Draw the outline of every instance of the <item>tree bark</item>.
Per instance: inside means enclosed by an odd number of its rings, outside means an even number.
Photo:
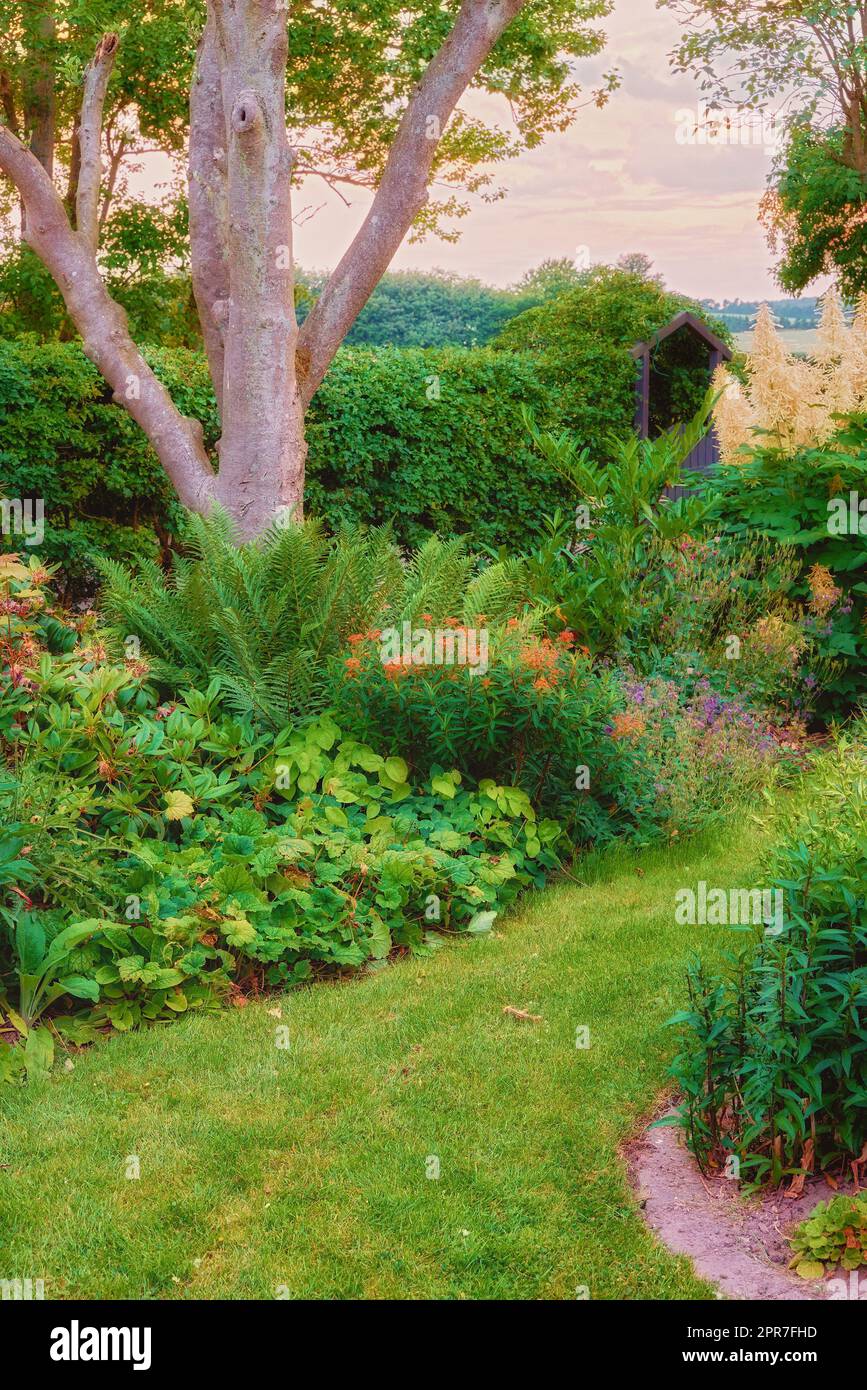
[[[299,366],[304,402],[308,403],[322,381],[338,347],[387,268],[424,203],[438,141],[458,101],[512,19],[517,15],[527,0],[464,0],[452,31],[428,67],[401,120],[376,194],[364,223],[301,328],[299,339]]]
[[[79,169],[76,193],[76,226],[79,235],[95,255],[98,246],[99,234],[99,202],[102,179],[102,139],[103,115],[106,92],[118,45],[116,34],[107,34],[100,42],[85,74],[84,89],[80,118],[77,124]]]
[[[87,241],[72,229],[61,200],[49,176],[33,154],[5,127],[0,125],[0,169],[18,186],[26,211],[25,239],[53,276],[83,340],[84,351],[112,387],[116,401],[124,406],[147,434],[183,504],[200,511],[207,510],[214,491],[214,478],[203,443],[201,423],[182,416],[133,343],[123,310],[110,298],[97,268],[95,256]]]
[[[242,539],[257,535],[276,519],[301,515],[306,448],[303,425],[304,408],[297,387],[295,365],[297,326],[295,311],[290,188],[292,161],[286,130],[285,97],[287,38],[285,0],[211,0],[209,11],[220,48],[221,89],[225,131],[227,223],[225,261],[228,268],[228,300],[223,323],[223,360],[222,427],[216,495],[236,520]],[[213,101],[214,145],[219,110]],[[201,167],[198,151],[192,167]]]
[[[220,45],[214,13],[210,9],[199,46],[190,97],[188,195],[192,284],[217,404],[222,416],[224,359],[223,332],[229,304],[227,173],[227,132],[223,106]]]

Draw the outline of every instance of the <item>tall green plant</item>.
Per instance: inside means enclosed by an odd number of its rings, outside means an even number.
[[[665,587],[674,581],[659,559],[661,550],[700,528],[711,510],[709,502],[691,494],[675,500],[663,498],[664,490],[681,481],[682,464],[706,430],[712,401],[710,394],[690,424],[650,440],[639,440],[634,434],[610,441],[610,457],[599,459],[580,446],[572,432],[539,431],[530,413],[525,411],[525,423],[540,454],[552,470],[570,483],[578,499],[573,529],[558,518],[542,548],[529,561],[537,581],[538,597],[561,609],[566,622],[596,652],[639,651],[666,607]]]

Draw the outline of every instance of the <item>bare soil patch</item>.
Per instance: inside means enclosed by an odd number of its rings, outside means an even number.
[[[703,1177],[684,1144],[677,1126],[648,1129],[624,1150],[631,1183],[641,1203],[646,1221],[669,1249],[690,1257],[698,1274],[718,1286],[722,1297],[745,1300],[825,1300],[830,1294],[826,1281],[804,1281],[786,1268],[792,1252],[786,1238],[800,1221],[806,1218],[818,1201],[837,1195],[822,1178],[808,1178],[800,1198],[786,1198],[785,1187],[767,1195],[744,1199],[738,1195],[737,1184],[723,1176]],[[854,1192],[854,1186],[840,1183],[839,1194]],[[669,1106],[659,1115],[674,1113]]]

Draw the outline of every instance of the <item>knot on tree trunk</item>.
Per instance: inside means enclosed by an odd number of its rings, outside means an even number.
[[[254,89],[245,89],[238,93],[233,104],[231,116],[231,127],[239,135],[248,133],[261,126],[264,122],[264,114],[260,96]]]
[[[110,33],[103,36],[96,50],[94,57],[94,63],[97,64],[103,60],[114,55],[119,43],[118,34]]]

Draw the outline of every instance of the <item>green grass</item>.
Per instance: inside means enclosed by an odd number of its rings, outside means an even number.
[[[403,961],[369,977],[106,1041],[32,1089],[4,1089],[0,1133],[0,1277],[45,1278],[46,1298],[275,1298],[319,1298],[572,1299],[583,1284],[595,1299],[678,1299],[714,1296],[686,1261],[664,1252],[645,1228],[627,1184],[617,1149],[651,1112],[662,1088],[674,1039],[663,1023],[682,1002],[683,965],[697,944],[715,950],[714,928],[678,928],[673,921],[674,890],[703,878],[722,887],[757,882],[758,831],[744,830],[693,846],[602,859],[587,886],[562,885],[527,898],[488,938],[449,944],[430,959]],[[508,1004],[543,1016],[537,1024],[503,1014]],[[590,1050],[575,1049],[576,1026],[590,1026]],[[140,1180],[126,1179],[127,1155],[139,1156]],[[440,1179],[426,1178],[428,1155],[440,1158]],[[279,1025],[289,1027],[290,1050],[275,1046]]]

